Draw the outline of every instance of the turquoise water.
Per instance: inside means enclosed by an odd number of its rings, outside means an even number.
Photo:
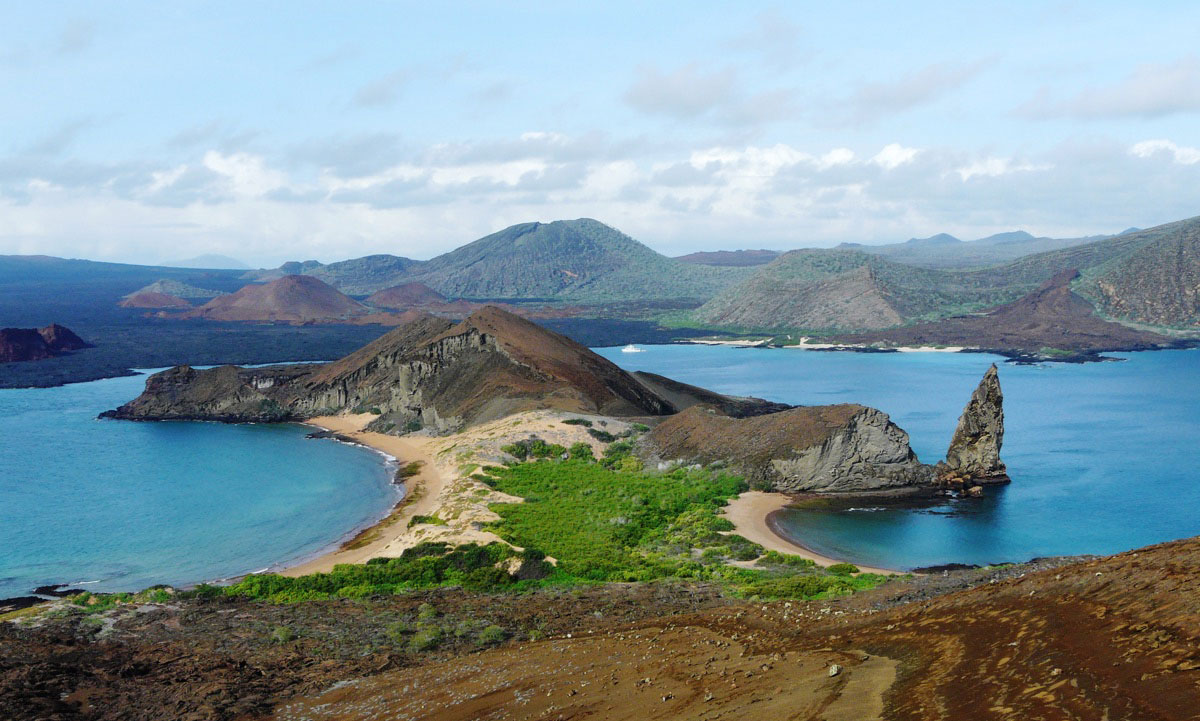
[[[751,395],[797,404],[859,402],[882,409],[909,433],[920,460],[931,464],[943,457],[961,410],[989,363],[998,362],[1005,398],[1006,434],[1002,455],[1014,483],[988,489],[986,498],[955,500],[924,508],[881,509],[868,502],[856,502],[856,511],[788,510],[781,519],[784,532],[817,552],[866,564],[904,569],[953,562],[982,564],[1064,554],[1110,553],[1200,534],[1200,351],[1171,351],[1119,354],[1126,362],[1016,366],[990,355],[946,353],[864,354],[679,345],[646,347],[639,355],[604,348],[602,354],[630,370],[647,370],[730,394]]]
[[[42,389],[0,390],[0,598],[23,595],[42,584],[85,582],[90,590],[137,590],[156,583],[185,584],[228,577],[313,555],[353,530],[382,516],[398,498],[389,467],[378,453],[333,441],[305,439],[310,429],[297,425],[231,425],[183,422],[153,423],[95,420],[98,413],[136,397],[144,385],[145,375]]]

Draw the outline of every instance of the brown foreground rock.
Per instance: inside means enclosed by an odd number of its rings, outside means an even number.
[[[14,719],[441,719],[663,719],[743,718],[891,720],[1094,719],[1145,721],[1194,718],[1200,705],[1200,539],[1188,539],[1100,559],[1051,561],[894,580],[878,589],[835,601],[755,603],[722,599],[710,587],[667,584],[626,584],[515,596],[480,596],[450,590],[358,602],[327,602],[277,606],[230,601],[190,602],[130,609],[114,622],[92,623],[75,618],[48,619],[35,629],[0,623],[0,717]],[[425,653],[389,645],[387,626],[413,618],[420,603],[430,603],[445,622],[492,623],[504,628],[510,640],[490,648],[456,637]]]

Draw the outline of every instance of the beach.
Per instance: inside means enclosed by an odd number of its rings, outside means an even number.
[[[825,567],[844,562],[815,552],[784,537],[775,531],[770,520],[771,515],[791,504],[794,500],[786,494],[757,491],[748,491],[740,495],[726,506],[722,515],[734,525],[733,533],[741,536],[770,550],[802,557],[814,561],[817,565]],[[905,573],[904,571],[878,568],[856,564],[862,572],[890,575]]]
[[[400,437],[363,430],[375,416],[368,414],[315,417],[306,423],[395,458],[402,465],[420,462],[420,472],[404,480],[406,497],[387,516],[330,551],[280,571],[286,577],[331,571],[339,563],[363,563],[374,557],[397,557],[406,549],[426,541],[441,541],[453,544],[503,542],[499,537],[478,527],[497,517],[486,507],[493,502],[522,502],[519,498],[501,494],[469,478],[474,466],[458,464],[459,454],[452,455],[447,451],[469,448],[485,457],[495,454],[500,444],[513,440],[515,435],[536,435],[565,445],[582,440],[596,444],[596,452],[602,452],[601,445],[581,431],[581,427],[561,424],[561,413],[532,412],[484,425],[459,434],[437,437],[414,435]],[[793,502],[789,495],[749,490],[729,503],[722,515],[735,525],[733,532],[770,550],[804,557],[824,567],[845,561],[819,554],[782,536],[772,527],[771,516]],[[863,572],[891,575],[902,571],[858,565]],[[443,523],[412,523],[416,518],[437,516]]]

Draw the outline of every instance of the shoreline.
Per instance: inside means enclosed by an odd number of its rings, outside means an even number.
[[[781,534],[777,527],[775,518],[779,512],[794,502],[793,498],[785,494],[759,491],[747,491],[731,501],[722,511],[721,515],[735,525],[732,532],[768,549],[787,554],[800,556],[814,562],[819,566],[826,567],[839,563],[852,563],[842,559],[838,559],[818,553]],[[861,572],[889,575],[903,575],[911,572],[866,566],[855,563]]]
[[[292,577],[331,571],[336,564],[361,563],[390,551],[398,555],[394,545],[407,532],[407,521],[430,510],[444,483],[431,456],[420,442],[410,437],[398,437],[362,430],[374,415],[353,415],[316,417],[306,420],[303,424],[334,434],[338,441],[358,445],[384,456],[389,466],[401,467],[414,462],[422,464],[419,472],[403,480],[403,495],[383,517],[362,528],[354,529],[343,536],[333,545],[313,556],[284,562],[273,572]]]

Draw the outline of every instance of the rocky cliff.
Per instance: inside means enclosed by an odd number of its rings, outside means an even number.
[[[141,396],[105,416],[138,420],[193,419],[232,421],[296,420],[343,411],[374,411],[380,413],[372,428],[400,432],[422,428],[441,433],[525,411],[545,408],[617,416],[650,416],[674,413],[676,407],[615,365],[573,341],[496,307],[487,307],[459,323],[423,314],[339,361],[325,365],[303,365],[250,368],[225,367],[201,371],[182,366],[151,376]]]
[[[645,438],[643,451],[650,461],[693,463],[724,462],[757,486],[784,492],[849,492],[872,491],[926,484],[933,480],[932,468],[919,462],[910,447],[908,435],[879,410],[855,404],[795,408],[747,418],[731,418],[705,406],[694,406],[662,422]]]
[[[1003,396],[999,381],[997,368],[994,363],[988,370],[972,395],[961,416],[949,447],[945,464],[938,464],[941,477],[954,476],[965,483],[1001,483],[1010,481],[1006,467],[999,455],[1003,441],[1004,429]]]

